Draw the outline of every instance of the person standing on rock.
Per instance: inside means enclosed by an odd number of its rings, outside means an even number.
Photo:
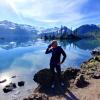
[[[66,57],[66,53],[64,51],[61,47],[62,46],[58,46],[58,44],[56,40],[53,40],[51,44],[50,44],[46,50],[45,54],[53,53],[52,54],[52,56],[50,60],[50,69],[52,73],[52,83],[51,87],[54,88],[54,83],[55,73],[55,69],[56,69],[59,80],[59,83],[60,81],[61,85],[64,85],[61,80],[61,64],[65,61]],[[62,54],[63,56],[62,60],[60,60],[61,56]]]

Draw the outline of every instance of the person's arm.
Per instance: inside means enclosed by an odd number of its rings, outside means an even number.
[[[61,52],[63,56],[61,63],[63,63],[64,62],[66,58],[66,54],[64,50],[61,48]]]
[[[52,52],[51,43],[46,50],[45,53],[46,54],[51,53]]]

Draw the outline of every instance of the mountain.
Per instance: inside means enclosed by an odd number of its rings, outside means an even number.
[[[88,25],[90,24],[83,25],[77,28],[73,31],[67,27],[65,26],[61,26],[59,29],[58,27],[48,28],[47,29],[43,27],[34,27],[30,25],[23,24],[19,24],[15,23],[5,20],[4,21],[0,21],[0,44],[2,40],[2,42],[25,42],[30,41],[38,37],[46,39],[73,39],[88,38],[96,38],[100,37],[100,25],[93,25],[95,24]]]
[[[29,25],[21,24],[14,23],[6,20],[2,21],[0,21],[0,38],[1,40],[10,41],[26,41],[30,39],[35,38],[37,36],[37,32],[38,32],[35,28],[35,27]]]
[[[57,38],[55,39],[63,38],[64,39],[68,37],[68,34],[69,36],[72,32],[70,29],[65,26],[61,26],[61,28],[56,27],[52,28],[49,28],[41,31],[40,37],[43,38],[48,39],[52,39]]]
[[[73,31],[74,34],[78,34],[76,35],[82,38],[92,37],[93,38],[99,36],[100,36],[100,27],[96,25],[92,24],[91,25],[85,24],[87,25],[83,25]]]
[[[68,28],[65,26],[61,26],[61,28],[57,28],[57,27],[46,29],[42,31],[41,32],[41,36],[40,34],[41,38],[50,39],[56,39],[54,38],[59,39],[74,39],[89,38],[99,38],[100,36],[100,25],[96,25],[92,24],[91,25],[87,24],[85,25],[83,25],[77,28],[73,31]]]

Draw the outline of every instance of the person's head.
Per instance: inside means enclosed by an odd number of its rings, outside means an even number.
[[[57,40],[53,40],[51,44],[53,48],[56,48],[58,45]]]

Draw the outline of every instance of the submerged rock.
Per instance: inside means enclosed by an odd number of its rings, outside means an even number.
[[[3,79],[5,80],[1,80],[0,83],[3,83],[7,81],[7,79]]]
[[[97,48],[92,51],[92,55],[98,56],[99,54],[100,56],[100,47]]]
[[[19,83],[18,81],[18,86],[20,87],[24,86],[25,82],[24,81],[20,81]]]
[[[11,78],[16,78],[16,76],[12,76]]]
[[[3,92],[6,93],[7,93],[11,91],[17,87],[15,83],[10,83],[10,84],[4,87]]]

